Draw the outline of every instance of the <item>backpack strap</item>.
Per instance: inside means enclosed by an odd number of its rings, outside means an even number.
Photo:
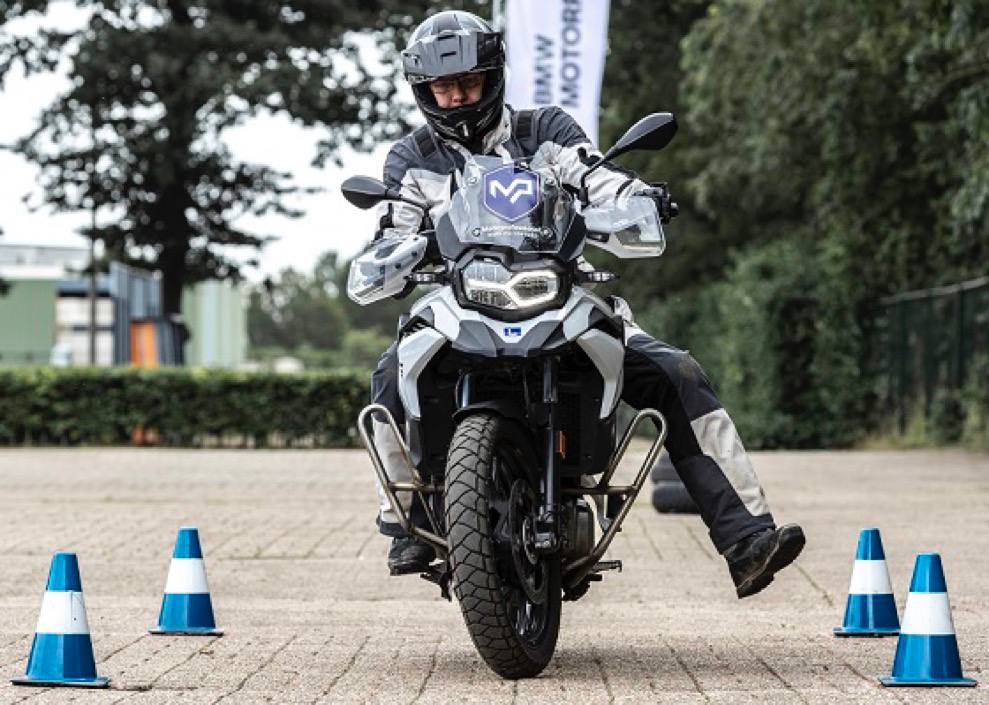
[[[413,134],[419,153],[425,160],[436,151],[436,145],[431,132],[428,126],[424,125],[415,130]]]
[[[512,120],[512,126],[513,134],[527,154],[531,155],[535,153],[538,147],[537,140],[537,110],[527,109],[513,113]]]

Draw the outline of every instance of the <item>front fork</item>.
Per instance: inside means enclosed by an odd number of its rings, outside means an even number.
[[[543,365],[542,405],[545,412],[545,469],[540,482],[541,503],[536,517],[533,546],[534,552],[542,556],[558,552],[562,546],[560,519],[562,512],[561,496],[575,497],[590,496],[606,498],[608,511],[602,522],[603,534],[590,554],[564,566],[564,582],[567,587],[572,587],[599,568],[599,562],[610,545],[635,501],[664,445],[668,432],[667,422],[661,413],[652,409],[643,409],[634,418],[625,432],[600,480],[593,486],[561,491],[559,466],[563,459],[564,447],[558,436],[558,360],[554,357],[547,357]],[[612,485],[611,481],[639,426],[646,420],[651,421],[656,429],[656,436],[631,485]]]
[[[548,555],[558,552],[561,546],[560,533],[560,517],[561,513],[559,464],[563,453],[563,448],[558,438],[558,358],[550,356],[542,360],[542,382],[539,408],[541,412],[534,420],[536,424],[545,427],[544,444],[545,471],[541,475],[539,481],[539,494],[541,501],[536,513],[533,534],[532,550],[539,555]],[[473,373],[468,372],[462,376],[457,391],[458,402],[461,409],[468,407],[472,402]]]
[[[540,482],[540,496],[542,500],[536,518],[533,545],[534,551],[541,556],[558,552],[561,543],[559,537],[560,523],[559,519],[561,510],[559,499],[560,486],[559,465],[563,449],[557,438],[558,405],[558,360],[554,357],[549,357],[544,360],[542,379],[542,404],[546,412],[545,455],[545,469]]]

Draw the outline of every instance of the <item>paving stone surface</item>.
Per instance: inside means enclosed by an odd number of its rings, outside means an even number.
[[[369,463],[362,451],[258,451],[129,449],[0,449],[0,703],[581,703],[989,703],[989,457],[955,452],[786,452],[754,454],[776,520],[802,522],[810,543],[796,566],[784,571],[766,592],[740,602],[699,517],[657,515],[643,495],[608,555],[624,560],[624,573],[610,574],[578,603],[567,603],[556,657],[542,677],[524,682],[503,682],[487,669],[472,647],[456,606],[441,599],[435,587],[415,577],[390,578],[385,567],[386,540],[374,528],[375,499]],[[984,684],[977,689],[881,689],[875,678],[891,668],[896,639],[838,640],[830,632],[841,620],[859,528],[881,526],[897,603],[902,610],[916,552],[942,552],[964,669]],[[78,552],[99,673],[112,677],[112,689],[100,691],[14,687],[7,681],[25,668],[51,555],[59,549]],[[199,526],[221,637],[154,637],[145,630],[155,623],[176,531],[182,525]]]

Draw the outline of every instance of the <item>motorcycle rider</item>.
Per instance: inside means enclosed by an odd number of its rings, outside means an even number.
[[[427,124],[392,145],[384,166],[384,183],[417,201],[430,204],[428,213],[433,224],[446,211],[468,154],[494,155],[508,161],[540,154],[560,171],[562,181],[576,188],[584,171],[602,157],[573,119],[557,106],[519,112],[504,103],[506,72],[502,35],[479,17],[463,11],[445,11],[429,17],[414,30],[403,56],[404,73]],[[699,508],[716,549],[725,556],[739,598],[757,593],[772,581],[773,574],[792,562],[804,547],[804,534],[798,525],[776,526],[757,478],[734,425],[716,397],[702,369],[688,353],[653,338],[636,326],[624,301],[615,298],[615,308],[626,320],[623,400],[635,408],[652,407],[664,414],[670,426],[666,446],[676,470]],[[628,171],[609,163],[593,172],[587,179],[589,203],[602,204],[626,194],[648,193],[655,198],[664,223],[676,214],[668,190],[651,188]],[[379,485],[381,508],[378,523],[381,533],[394,539],[387,558],[392,574],[421,572],[435,556],[433,547],[410,536],[401,527]],[[372,376],[372,401],[388,408],[402,428],[405,417],[397,386],[397,344],[391,344]],[[425,215],[420,209],[399,201],[381,205],[379,236],[400,237],[417,232]],[[394,438],[383,422],[375,422],[375,439],[392,481],[410,481]],[[423,509],[410,499],[406,508],[416,525],[426,526]]]

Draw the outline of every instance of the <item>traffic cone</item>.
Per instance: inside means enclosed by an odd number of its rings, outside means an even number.
[[[25,675],[11,679],[12,684],[50,687],[59,686],[102,688],[108,686],[109,678],[97,676],[92,645],[85,608],[77,557],[75,553],[58,552],[54,554]]]
[[[216,628],[198,531],[195,527],[183,527],[179,529],[167,579],[157,626],[148,630],[152,635],[221,635],[223,631]]]
[[[891,675],[879,679],[884,686],[975,686],[977,681],[962,676],[960,659],[940,555],[936,553],[922,553],[917,556]]]
[[[893,636],[899,633],[899,621],[880,535],[879,528],[864,528],[860,534],[850,584],[843,624],[832,631],[839,637],[859,636]]]

